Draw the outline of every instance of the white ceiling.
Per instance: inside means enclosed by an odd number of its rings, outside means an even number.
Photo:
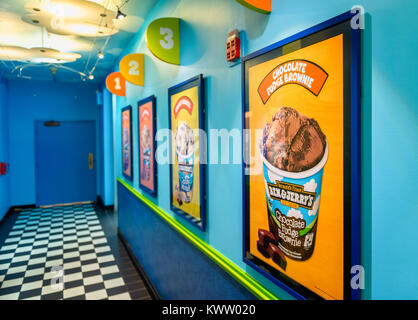
[[[0,0],[0,46],[20,46],[25,48],[42,47],[47,47],[65,52],[72,52],[81,54],[81,58],[74,62],[65,63],[64,67],[68,67],[87,74],[97,62],[97,53],[104,45],[109,37],[84,37],[68,35],[60,35],[49,33],[43,28],[24,22],[21,17],[29,13],[25,8],[25,4],[35,1],[33,0]],[[122,50],[129,42],[142,25],[146,17],[159,0],[129,0],[120,11],[128,15],[124,20],[116,22],[119,32],[111,36],[104,52],[105,58],[99,61],[94,72],[95,81],[103,81],[107,74],[111,72],[118,57]],[[23,70],[21,75],[37,80],[53,80],[61,82],[78,82],[82,80],[78,74],[59,68],[55,75],[50,72],[50,66],[37,65],[32,67],[27,66]],[[16,67],[22,65],[22,62],[12,61],[0,61],[0,71],[8,78],[16,78],[19,72],[12,72]],[[88,0],[100,4],[112,11],[117,12],[117,7],[127,0]],[[44,2],[50,0],[38,0]]]

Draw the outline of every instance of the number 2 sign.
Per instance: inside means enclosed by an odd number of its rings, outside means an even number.
[[[126,96],[126,81],[122,74],[119,72],[114,72],[110,74],[109,74],[106,79],[106,86],[109,91],[114,94],[120,96]]]
[[[121,59],[119,67],[121,73],[127,81],[135,85],[144,86],[144,54],[135,53],[127,55]]]
[[[153,21],[148,27],[146,33],[146,38],[147,46],[154,56],[163,61],[173,64],[180,65],[180,18],[161,18]]]

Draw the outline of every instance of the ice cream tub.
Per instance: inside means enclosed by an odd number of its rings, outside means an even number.
[[[193,187],[194,166],[193,162],[194,158],[194,153],[184,156],[177,152],[178,167],[179,177],[179,191],[186,193],[186,197],[185,201],[190,202],[191,200],[189,194],[192,191]]]
[[[179,125],[175,136],[176,154],[178,165],[179,186],[178,189],[181,200],[187,203],[191,202],[192,192],[193,188],[194,170],[194,158],[195,154],[194,149],[194,132],[185,122],[181,122]]]
[[[142,178],[147,181],[150,180],[151,162],[151,148],[149,147],[143,147],[142,151],[143,165],[143,173]]]
[[[308,259],[312,256],[314,249],[318,220],[323,171],[325,165],[328,157],[328,143],[326,142],[325,150],[322,159],[313,167],[307,170],[299,172],[290,172],[282,170],[274,166],[264,157],[263,152],[259,152],[263,163],[263,170],[265,185],[267,204],[267,209],[270,232],[272,232],[277,241],[278,248],[288,257],[294,260],[303,261]]]
[[[144,125],[142,131],[141,141],[142,149],[142,179],[148,181],[150,180],[151,176],[151,134],[149,129],[147,125]]]

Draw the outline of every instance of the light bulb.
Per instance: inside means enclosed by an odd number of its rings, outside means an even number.
[[[90,73],[88,77],[89,80],[93,80],[94,79],[94,75]]]
[[[122,13],[119,8],[117,14],[116,18],[119,20],[121,20],[125,18],[126,16],[126,14]]]
[[[103,59],[104,57],[104,56],[103,52],[99,51],[97,57],[98,55],[98,59]]]

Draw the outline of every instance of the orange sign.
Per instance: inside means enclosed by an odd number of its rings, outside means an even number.
[[[284,85],[291,84],[296,84],[305,88],[317,96],[321,90],[328,76],[328,74],[319,66],[307,60],[291,60],[280,64],[273,69],[262,81],[258,88],[258,92],[264,104],[265,104],[272,94]]]
[[[258,12],[267,14],[271,12],[271,0],[236,0],[237,2],[250,9]]]
[[[120,96],[126,96],[126,81],[122,74],[119,72],[116,72],[109,74],[107,78],[106,79],[106,86],[109,91],[114,94]]]

